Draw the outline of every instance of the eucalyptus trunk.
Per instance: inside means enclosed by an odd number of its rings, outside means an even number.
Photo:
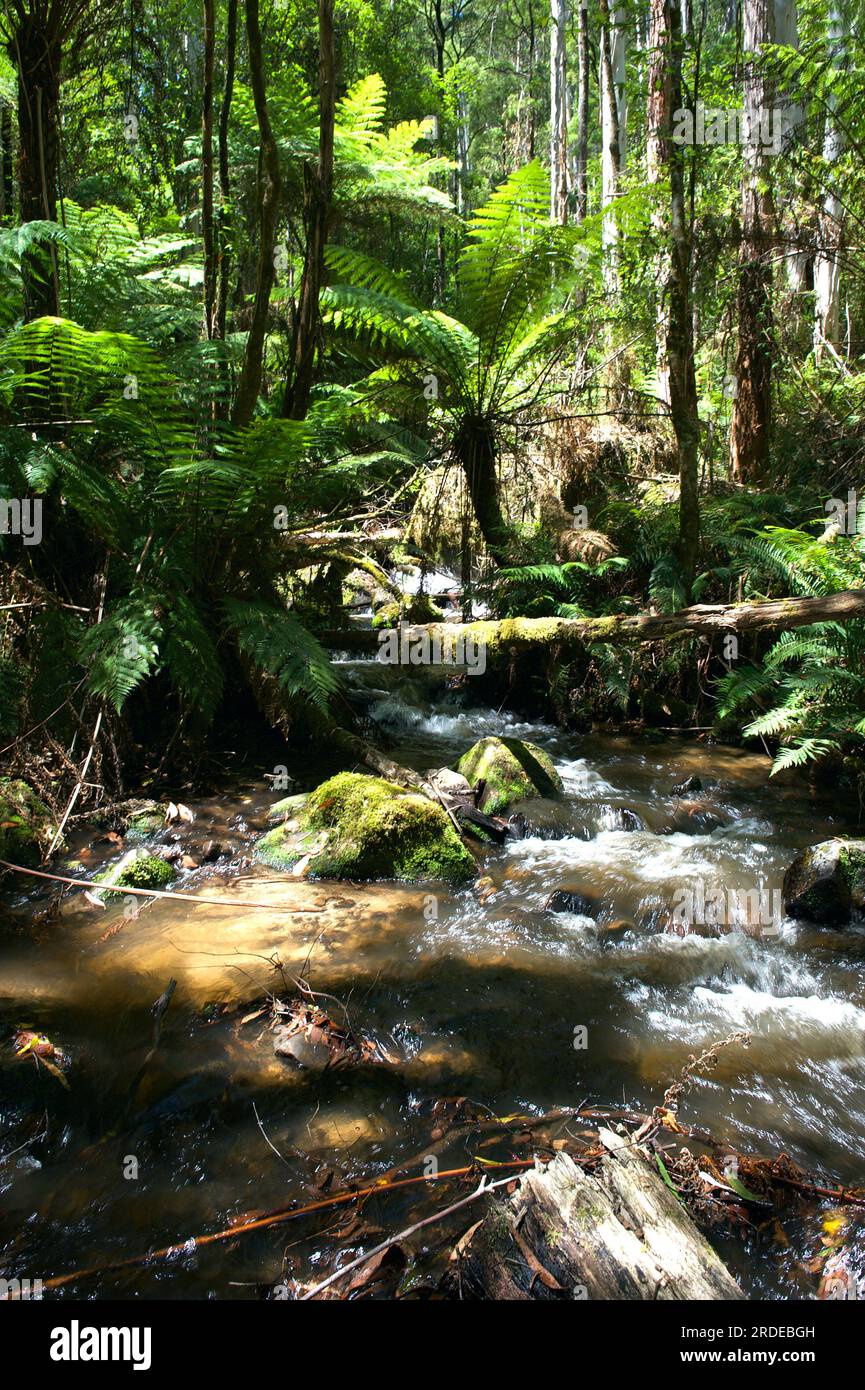
[[[742,482],[760,482],[768,472],[771,418],[771,391],[773,358],[772,255],[774,247],[774,216],[770,144],[762,139],[761,117],[773,108],[773,84],[760,63],[760,50],[775,39],[773,0],[744,0],[743,35],[746,63],[743,96],[744,137],[741,200],[741,236],[737,295],[738,345],[735,376],[736,386],[731,433],[731,474]]]

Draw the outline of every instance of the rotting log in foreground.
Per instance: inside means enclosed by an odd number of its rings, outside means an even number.
[[[583,1170],[567,1153],[560,1153],[545,1169],[537,1168],[526,1174],[511,1197],[497,1206],[462,1238],[453,1255],[462,1288],[469,1294],[492,1300],[519,1301],[568,1297],[610,1301],[743,1300],[744,1293],[661,1176],[645,1150],[607,1129],[600,1129],[600,1138],[607,1152],[593,1172]]]

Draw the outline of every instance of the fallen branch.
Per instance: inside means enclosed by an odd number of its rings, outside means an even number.
[[[372,1249],[358,1257],[306,1292],[299,1301],[309,1301],[344,1276],[368,1262],[376,1256],[425,1227],[439,1222],[476,1201],[480,1197],[498,1188],[512,1183],[514,1179],[510,1177],[489,1183],[484,1175],[479,1185],[472,1193],[446,1208],[419,1221],[392,1236],[387,1238]]]
[[[143,1266],[153,1262],[169,1260],[209,1245],[235,1239],[242,1235],[294,1220],[306,1215],[344,1205],[385,1192],[425,1183],[466,1176],[474,1170],[473,1164],[431,1175],[421,1175],[392,1182],[378,1181],[368,1187],[343,1193],[311,1203],[299,1208],[288,1206],[256,1218],[230,1226],[215,1232],[189,1238],[185,1241],[142,1254],[81,1269],[42,1281],[42,1290],[53,1290],[83,1279]],[[508,1161],[497,1166],[522,1169],[536,1166],[534,1159]],[[0,1295],[0,1301],[13,1299],[13,1294]]]
[[[71,885],[80,888],[92,889],[99,892],[112,892],[141,897],[171,899],[193,906],[205,904],[232,908],[235,912],[239,908],[261,908],[273,911],[286,911],[293,914],[323,912],[325,907],[291,907],[280,904],[214,898],[174,892],[166,890],[142,889],[126,886],[110,885],[91,880],[74,878],[44,871],[38,871],[0,859],[0,867],[18,873]]]

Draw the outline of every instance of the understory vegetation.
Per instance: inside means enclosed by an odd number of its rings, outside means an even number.
[[[575,8],[471,4],[453,9],[395,1],[204,0],[160,5],[15,0],[3,11],[0,77],[0,726],[5,766],[61,810],[78,787],[78,812],[103,795],[202,765],[227,727],[270,728],[303,744],[353,724],[328,646],[358,592],[392,620],[435,620],[426,582],[439,570],[453,575],[461,612],[525,618],[602,616],[855,591],[865,583],[863,447],[865,266],[859,244],[865,114],[858,7],[813,0],[786,33],[761,31],[751,8],[711,1],[683,19],[676,5]],[[613,642],[498,663],[501,692],[578,730],[599,724],[694,729],[765,748],[780,769],[828,770],[860,801],[865,793],[865,621],[856,617],[777,631],[699,633],[633,648]],[[675,142],[675,122],[708,106],[727,112],[780,111],[789,119],[777,149],[753,138]]]

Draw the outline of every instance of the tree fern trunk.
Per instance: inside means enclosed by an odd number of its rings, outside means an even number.
[[[454,453],[463,468],[470,498],[488,553],[498,566],[508,563],[510,532],[502,514],[497,471],[497,453],[492,432],[487,421],[476,417],[466,417],[461,424],[454,441]]]

